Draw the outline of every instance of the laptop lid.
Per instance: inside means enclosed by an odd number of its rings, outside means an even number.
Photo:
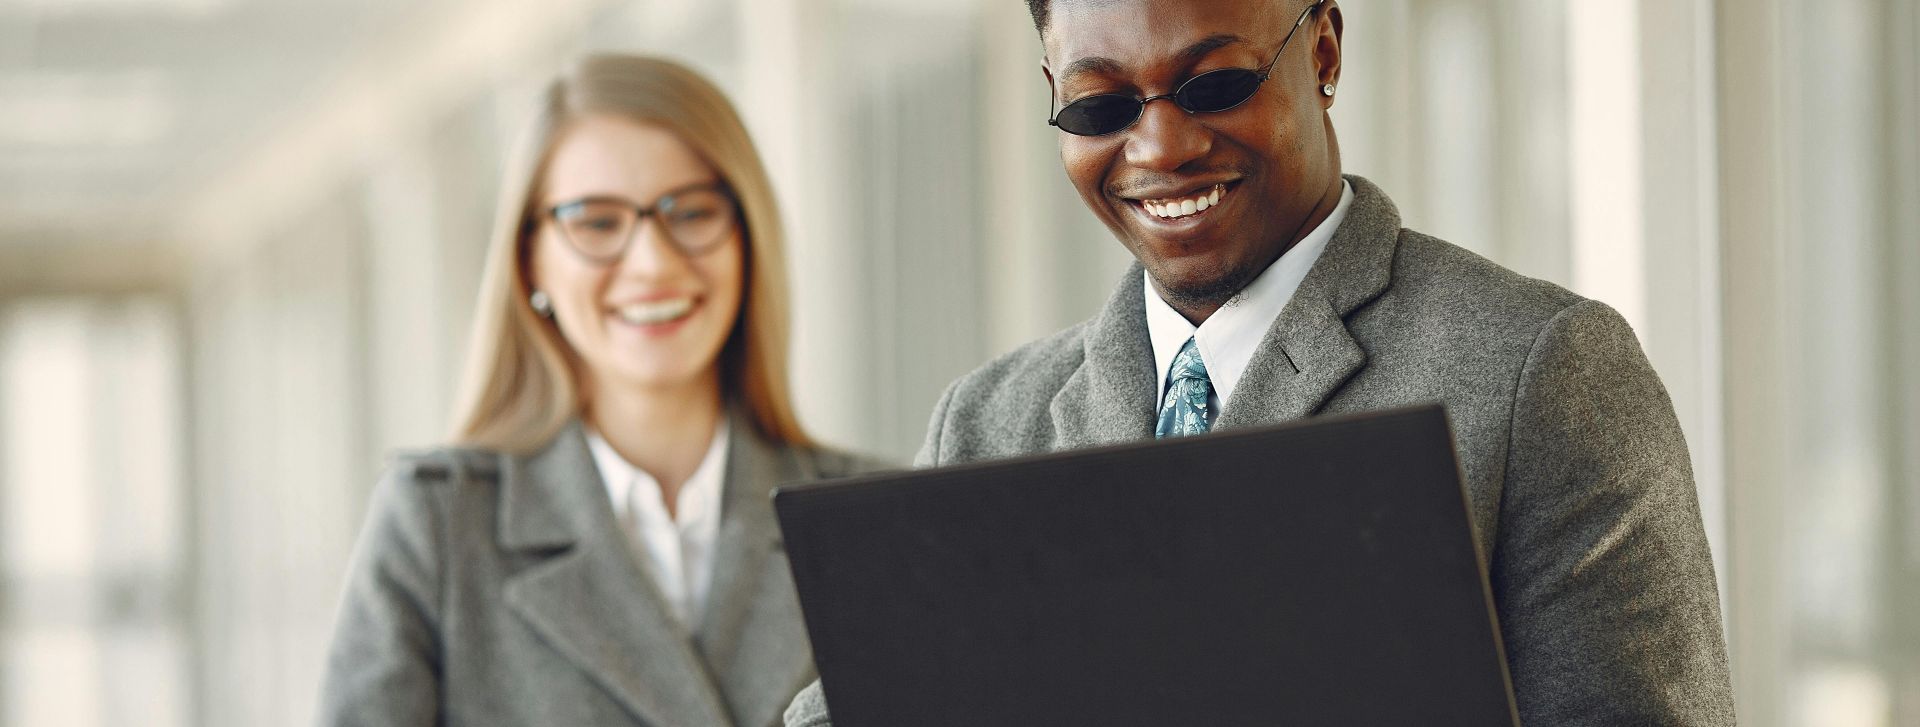
[[[1030,725],[1517,724],[1502,647],[1446,417],[1437,405],[1112,447],[783,487],[774,498],[815,658],[837,727],[896,725]]]

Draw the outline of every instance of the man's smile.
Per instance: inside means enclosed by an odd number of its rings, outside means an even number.
[[[1217,205],[1228,190],[1227,185],[1222,182],[1200,190],[1178,195],[1133,201],[1153,215],[1165,219],[1176,219],[1204,212]]]
[[[1122,196],[1122,201],[1135,212],[1136,216],[1146,227],[1159,233],[1190,233],[1208,225],[1217,209],[1231,199],[1240,179],[1199,185],[1175,191],[1143,190],[1139,193]]]

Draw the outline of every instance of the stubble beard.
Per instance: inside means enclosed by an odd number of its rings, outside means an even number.
[[[1233,304],[1241,292],[1263,271],[1265,266],[1255,261],[1245,261],[1206,282],[1182,286],[1173,285],[1155,276],[1155,283],[1168,302],[1177,308],[1223,308]]]

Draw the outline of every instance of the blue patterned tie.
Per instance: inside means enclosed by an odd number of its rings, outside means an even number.
[[[1206,433],[1210,426],[1208,420],[1209,406],[1208,402],[1213,390],[1209,376],[1194,339],[1190,338],[1175,357],[1169,371],[1170,382],[1159,415],[1156,431],[1156,438]]]

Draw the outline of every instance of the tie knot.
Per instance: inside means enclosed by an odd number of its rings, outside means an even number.
[[[1203,360],[1194,339],[1190,338],[1176,356],[1171,366],[1169,374],[1172,381],[1187,379],[1207,381],[1209,376]]]
[[[1209,430],[1211,383],[1195,341],[1190,338],[1176,356],[1170,367],[1169,380],[1156,429],[1156,437],[1180,436],[1203,433]]]

